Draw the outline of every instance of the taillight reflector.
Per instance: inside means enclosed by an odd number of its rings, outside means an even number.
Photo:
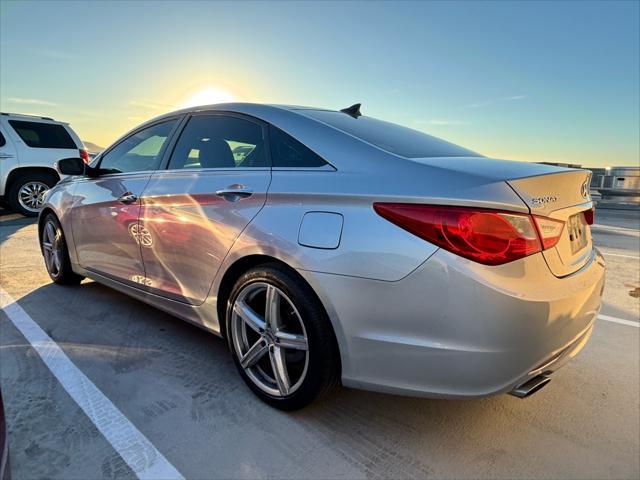
[[[89,164],[89,155],[87,150],[85,149],[79,149],[79,154],[81,159],[82,158],[85,164]]]
[[[555,246],[558,242],[564,229],[564,222],[550,218],[512,212],[478,208],[432,205],[396,203],[373,203],[374,210],[384,218],[415,235],[453,253],[486,265],[497,265],[510,262]]]
[[[595,207],[590,209],[583,212],[585,220],[585,222],[589,225],[593,225],[595,220]]]
[[[564,226],[565,222],[557,220],[551,219],[547,217],[534,216],[534,218],[543,247],[544,250],[551,248],[557,244],[560,239]]]

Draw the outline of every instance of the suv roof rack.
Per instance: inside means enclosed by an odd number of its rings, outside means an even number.
[[[1,115],[8,116],[15,116],[26,117],[43,119],[44,120],[55,121],[52,117],[41,116],[29,114],[12,113],[6,112],[0,112]]]

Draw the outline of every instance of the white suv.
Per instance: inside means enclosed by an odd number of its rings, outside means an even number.
[[[44,117],[7,113],[0,113],[0,201],[6,202],[14,210],[28,216],[36,216],[40,209],[46,192],[59,181],[59,177],[53,165],[60,159],[80,156],[88,163],[88,153],[80,139],[68,124]]]

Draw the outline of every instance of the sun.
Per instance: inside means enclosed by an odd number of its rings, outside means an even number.
[[[181,107],[189,107],[212,104],[221,103],[233,102],[235,99],[234,95],[229,92],[213,87],[208,87],[203,89],[202,89],[195,92],[182,103]]]

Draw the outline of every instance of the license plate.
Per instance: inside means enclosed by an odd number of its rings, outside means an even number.
[[[573,255],[587,246],[587,229],[588,227],[584,219],[583,213],[579,213],[570,217],[568,221],[568,230],[571,248]]]

